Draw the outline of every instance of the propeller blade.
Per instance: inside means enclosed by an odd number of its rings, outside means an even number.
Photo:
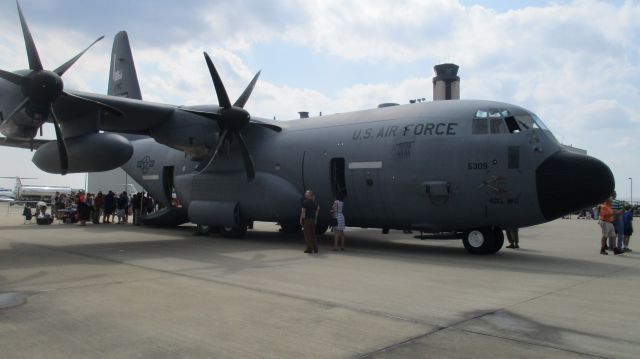
[[[2,70],[0,70],[0,78],[4,79],[17,85],[21,85],[24,78],[22,75],[17,74],[10,72]]]
[[[222,81],[215,67],[208,54],[204,51],[204,56],[212,78],[218,99],[219,105],[224,108],[230,108],[232,107],[227,93]]]
[[[66,62],[62,65],[57,68],[52,72],[54,72],[60,76],[62,76],[78,59],[96,43],[104,38],[104,36],[101,36],[90,45],[84,50],[71,59]]]
[[[24,98],[16,107],[5,119],[5,121],[9,121],[12,117],[22,109],[25,107],[29,100],[29,98]]]
[[[33,39],[25,19],[18,1],[16,1],[17,6],[23,34],[29,63],[29,67],[31,70],[38,71],[43,70],[43,68]]]
[[[50,114],[51,114],[54,126],[58,148],[61,170],[61,174],[64,175],[67,173],[69,165],[68,161],[68,154],[65,142],[64,141],[58,118],[57,117],[52,104],[50,107]]]
[[[221,135],[215,149],[213,153],[210,157],[205,166],[200,169],[199,170],[200,173],[205,172],[213,162],[217,155],[224,142],[225,139],[229,132],[229,130],[224,130]]]
[[[251,94],[260,75],[261,71],[258,71],[258,72],[253,78],[250,83],[241,95],[236,101],[233,106],[237,107],[244,108],[245,105]]]
[[[268,123],[261,121],[253,119],[251,119],[250,122],[250,124],[260,126],[271,130],[276,132],[280,132],[282,131],[282,127],[274,124]]]
[[[237,132],[237,136],[239,140],[243,158],[248,180],[252,180],[255,176],[255,166],[252,158],[250,154],[245,141],[241,133]]]

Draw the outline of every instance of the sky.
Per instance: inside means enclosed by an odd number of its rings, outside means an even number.
[[[372,108],[383,102],[407,103],[411,98],[432,98],[433,65],[450,61],[460,65],[461,98],[496,100],[515,104],[536,112],[562,143],[585,149],[593,156],[607,163],[614,173],[619,198],[630,198],[632,178],[640,183],[640,137],[640,1],[548,1],[388,0],[346,1],[342,0],[216,1],[195,0],[175,1],[139,1],[21,0],[21,5],[45,68],[54,69],[104,34],[105,38],[85,54],[63,77],[66,89],[106,93],[112,37],[120,30],[128,31],[144,99],[178,105],[215,104],[217,99],[201,52],[209,52],[232,99],[238,97],[258,69],[263,73],[245,108],[254,115],[285,121],[297,118],[297,111],[328,114]],[[36,177],[28,183],[84,188],[85,174],[51,175],[36,169],[28,150],[0,148],[0,176]],[[28,67],[16,6],[13,1],[0,1],[0,69],[12,71]],[[53,126],[46,125],[44,138],[54,138]],[[1,187],[12,187],[12,180],[0,180]],[[632,197],[640,200],[640,184]]]

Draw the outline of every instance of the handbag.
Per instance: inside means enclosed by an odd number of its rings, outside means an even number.
[[[333,217],[332,216],[330,223],[331,227],[335,227],[338,226],[338,222],[337,218]]]

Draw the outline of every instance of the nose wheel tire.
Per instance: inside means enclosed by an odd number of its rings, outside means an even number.
[[[470,229],[465,232],[463,238],[463,243],[466,250],[472,254],[493,254],[500,250],[504,242],[504,237],[502,231],[497,227],[483,227],[485,228]]]

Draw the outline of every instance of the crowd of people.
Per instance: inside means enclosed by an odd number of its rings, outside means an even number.
[[[158,209],[158,205],[148,193],[141,192],[131,195],[124,191],[118,194],[110,190],[105,193],[101,191],[97,193],[86,193],[82,190],[76,193],[67,194],[56,192],[49,203],[51,210],[51,220],[59,220],[65,223],[74,223],[79,222],[81,226],[86,226],[87,221],[96,224],[105,223],[128,224],[131,216],[133,224],[141,225],[140,216],[151,213]],[[36,217],[47,212],[47,204],[40,201],[36,207]],[[26,204],[22,214],[29,223],[33,215],[30,209]]]
[[[597,207],[597,211],[602,235],[600,241],[600,254],[604,255],[608,254],[607,250],[611,250],[615,255],[619,255],[623,253],[633,251],[629,247],[630,238],[633,233],[633,207],[628,205],[624,206],[623,202],[616,198],[616,192],[614,191],[611,196],[603,203]]]

